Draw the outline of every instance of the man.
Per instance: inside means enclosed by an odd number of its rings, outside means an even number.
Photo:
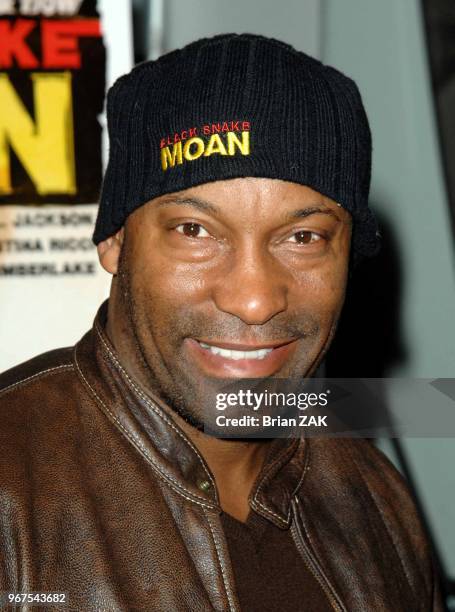
[[[214,396],[230,381],[313,376],[331,343],[343,303],[351,258],[375,253],[378,239],[374,219],[367,206],[371,148],[369,128],[357,88],[349,78],[278,41],[251,35],[225,35],[205,40],[138,66],[110,89],[107,108],[111,149],[94,237],[103,267],[114,276],[109,302],[101,307],[92,330],[74,347],[46,354],[3,374],[1,399],[0,534],[2,542],[1,591],[66,593],[66,605],[73,610],[157,610],[167,612],[190,610],[428,611],[442,609],[428,544],[403,479],[369,441],[325,438],[223,439],[204,431],[215,411]]]

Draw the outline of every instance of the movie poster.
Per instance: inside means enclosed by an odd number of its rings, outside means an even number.
[[[108,294],[110,278],[99,266],[95,248],[91,240],[106,154],[105,122],[103,113],[106,87],[131,67],[131,38],[129,1],[99,2],[91,0],[0,0],[0,367],[1,371],[40,352],[77,341],[80,335],[90,327],[98,306]],[[116,67],[116,58],[122,58]]]

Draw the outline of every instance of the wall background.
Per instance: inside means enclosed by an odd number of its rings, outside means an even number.
[[[389,370],[389,376],[421,378],[455,377],[455,297],[454,244],[451,232],[448,200],[444,183],[427,55],[425,35],[420,3],[413,0],[367,0],[361,3],[351,0],[338,3],[334,0],[325,0],[322,5],[321,58],[351,75],[359,84],[370,120],[373,135],[374,157],[371,197],[372,205],[393,233],[398,267],[401,271],[398,330],[403,355]],[[455,534],[453,530],[455,475],[449,467],[455,464],[455,445],[453,439],[404,439],[402,444],[444,559],[451,576],[455,577]],[[389,441],[382,441],[382,447],[394,457]]]
[[[186,2],[179,0],[167,0],[164,4],[163,43],[165,50],[171,50],[204,36],[209,32],[213,34],[231,32],[243,33],[247,32],[258,33],[282,39],[312,55],[320,56],[320,25],[321,19],[320,2],[316,0],[289,0],[280,4],[275,0],[215,2],[208,0],[193,0]]]

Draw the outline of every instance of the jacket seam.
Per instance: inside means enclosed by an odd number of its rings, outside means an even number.
[[[316,554],[316,548],[315,548],[313,540],[307,528],[302,516],[300,516],[303,529],[311,547],[314,552],[315,556]],[[318,560],[320,562],[319,557]]]
[[[291,498],[298,498],[298,492],[302,485],[306,475],[310,468],[311,452],[311,448],[309,443],[306,443],[304,462],[303,468],[302,470],[302,474],[297,485],[292,493]],[[289,509],[289,519],[292,509],[292,502]]]
[[[257,488],[254,496],[253,501],[257,504],[270,515],[275,517],[283,524],[287,525],[289,519],[290,513],[289,509],[287,516],[287,520],[282,518],[282,516],[271,510],[260,501],[259,502],[258,496],[269,474],[275,465],[279,462],[279,458],[275,458],[275,460],[271,464],[264,475],[259,484]]]
[[[287,526],[290,520],[291,510],[291,505],[290,505],[285,519],[281,516],[268,508],[263,503],[259,501],[258,496],[263,485],[267,477],[274,466],[279,460],[279,458],[276,458],[269,467],[266,473],[262,479],[257,489],[253,499],[253,502],[257,504],[265,511],[269,514],[275,517],[283,524]],[[295,491],[300,487],[304,477],[307,467],[307,461],[306,461],[298,484]],[[301,439],[299,445],[302,443]],[[308,452],[308,449],[305,450]],[[297,448],[295,452],[297,452]]]
[[[286,526],[287,526],[288,522],[288,521],[278,514],[271,510],[255,498],[253,500],[253,505],[257,505],[263,509],[267,514],[269,514],[274,517],[282,524]],[[289,512],[288,515],[289,517]]]
[[[57,371],[63,369],[73,369],[73,364],[64,364],[43,370],[11,384],[0,390],[0,396],[5,394],[12,390],[36,379]]]
[[[179,430],[166,415],[162,413],[161,409],[137,387],[128,374],[124,369],[110,349],[99,330],[99,329],[95,324],[95,328],[100,339],[107,353],[119,371],[123,374],[130,386],[139,397],[144,400],[149,407],[168,425],[173,429],[191,450],[193,450],[198,458],[205,473],[212,484],[214,491],[216,491],[215,483],[210,473],[205,467],[203,459],[197,449]]]
[[[309,562],[304,560],[306,565],[317,581],[319,585],[324,592],[332,608],[336,610],[340,610],[346,612],[346,609],[342,603],[334,586],[324,570],[321,561],[316,552],[303,519],[303,511],[295,509],[300,519],[300,523],[298,526],[295,521],[291,526],[291,532],[294,536],[293,538],[298,550],[299,548],[297,541],[299,539],[303,549],[306,549],[306,554],[311,558],[313,554],[312,566],[316,561],[316,568],[311,569]],[[308,539],[308,542],[305,546],[303,536],[300,532],[301,528]],[[297,494],[294,499],[298,508],[300,505]]]
[[[414,589],[407,569],[404,561],[401,556],[394,536],[392,531],[390,530],[384,515],[367,481],[364,477],[357,463],[354,453],[348,450],[348,452],[351,452],[351,456],[358,472],[367,489],[368,492],[379,514],[389,536],[399,560],[404,572],[406,579],[411,590],[414,594]]]
[[[181,489],[181,486],[175,479],[168,475],[164,475],[156,464],[147,452],[145,448],[137,438],[127,430],[102,400],[86,378],[78,365],[76,353],[76,347],[74,356],[76,367],[79,374],[84,382],[107,413],[117,426],[129,440],[133,445],[144,457],[152,467],[160,479],[173,489],[173,490],[184,498],[205,508],[212,508],[214,507],[204,502],[199,501],[193,496],[188,496],[183,493]],[[184,491],[191,495],[185,488]]]
[[[232,594],[230,593],[230,589],[228,589],[228,583],[223,562],[222,561],[219,552],[219,544],[213,528],[211,520],[208,512],[204,511],[209,525],[210,530],[213,540],[218,560],[222,573],[223,583],[228,601],[230,610],[235,611],[235,605],[232,598]]]

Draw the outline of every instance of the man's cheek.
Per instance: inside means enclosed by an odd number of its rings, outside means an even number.
[[[169,308],[174,311],[182,309],[187,311],[191,308],[210,301],[212,293],[209,280],[202,274],[195,270],[184,270],[176,269],[169,273],[166,272],[162,274],[155,284],[153,291],[157,299],[163,303],[167,303]],[[165,278],[167,282],[163,282]]]
[[[323,306],[328,310],[335,311],[343,304],[346,287],[346,280],[347,280],[345,267],[339,266],[324,270],[318,275],[314,275],[309,283],[313,297],[316,298],[316,302]]]

